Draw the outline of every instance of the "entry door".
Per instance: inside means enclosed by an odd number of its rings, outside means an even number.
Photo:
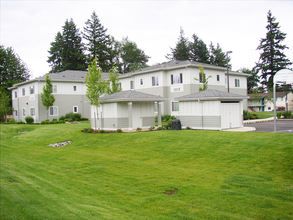
[[[240,107],[239,103],[221,103],[221,127],[222,129],[229,128],[241,127],[241,121],[240,119],[241,115],[240,111]]]
[[[137,104],[133,103],[132,110],[132,119],[133,129],[135,129],[139,127],[141,128],[142,126],[142,119],[141,115],[142,117],[141,108],[141,104]]]

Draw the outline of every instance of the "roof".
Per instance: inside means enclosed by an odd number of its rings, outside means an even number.
[[[207,90],[203,91],[187,95],[180,97],[175,98],[175,100],[184,101],[190,101],[194,100],[198,101],[203,100],[240,100],[248,98],[247,96],[244,96],[236,94],[226,92],[217,90]]]
[[[168,99],[160,96],[158,96],[140,92],[133,90],[125,90],[127,91],[123,91],[115,93],[110,95],[104,96],[100,98],[100,103],[114,102],[131,101],[163,101]]]
[[[257,93],[256,95],[254,94],[248,94],[248,95],[250,99],[253,98],[253,99],[262,98],[266,96],[273,96],[273,94],[271,93]],[[282,97],[286,96],[286,92],[276,92],[276,97]],[[287,91],[287,94],[291,93],[291,91]]]
[[[225,71],[228,69],[225,67],[198,62],[186,60],[186,61],[175,60],[171,60],[171,61],[158,64],[148,67],[144,68],[120,75],[119,78],[129,77],[133,75],[140,74],[157,71],[164,70],[168,70],[187,67],[194,67],[198,68],[198,65],[200,65],[205,68],[223,70],[221,71]],[[229,74],[232,75],[243,75],[248,77],[250,74],[239,72],[231,71],[230,69]]]
[[[81,83],[85,82],[85,77],[88,71],[71,70],[67,70],[65,71],[54,73],[49,73],[50,79],[51,77],[52,82],[81,82]],[[25,81],[20,83],[14,84],[13,87],[9,88],[11,89],[15,88],[21,85],[27,84],[38,81],[45,81],[46,75],[45,73],[45,75],[38,77],[34,79]],[[102,73],[102,80],[105,80],[109,78],[109,73]]]

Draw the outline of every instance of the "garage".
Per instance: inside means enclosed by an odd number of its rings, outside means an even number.
[[[179,110],[177,118],[180,119],[183,128],[189,127],[193,129],[212,130],[221,130],[230,128],[234,128],[243,127],[243,100],[248,98],[248,97],[226,92],[221,91],[217,90],[207,90],[176,98],[174,99],[179,102]]]

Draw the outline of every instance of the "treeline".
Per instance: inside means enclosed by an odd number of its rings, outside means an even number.
[[[89,64],[97,57],[97,62],[104,72],[108,72],[114,65],[118,69],[119,73],[126,73],[136,69],[146,67],[149,59],[150,58],[143,50],[139,49],[136,43],[129,40],[127,36],[120,41],[116,41],[114,37],[107,34],[107,30],[101,23],[94,10],[91,16],[91,18],[86,21],[82,32],[80,32],[73,20],[74,19],[66,20],[64,26],[62,26],[62,32],[58,32],[55,37],[55,41],[51,42],[51,46],[49,51],[48,62],[51,68],[51,72],[58,72],[66,70],[86,70]]]

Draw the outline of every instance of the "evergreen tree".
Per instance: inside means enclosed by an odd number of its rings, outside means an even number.
[[[206,45],[198,36],[194,34],[192,37],[193,41],[192,43],[191,41],[189,45],[190,49],[190,60],[199,62],[204,63],[209,63],[209,53],[208,49]]]
[[[86,70],[86,62],[84,52],[84,45],[82,44],[82,40],[81,35],[75,24],[72,18],[70,21],[66,20],[65,25],[62,27],[63,31],[61,35],[59,31],[55,38],[55,42],[52,42],[50,50],[48,51],[51,56],[48,57],[48,62],[52,68],[51,72],[56,72],[68,70]]]
[[[217,43],[217,47],[216,49],[211,41],[210,47],[210,51],[209,64],[225,67],[227,67],[227,60],[226,55],[222,50],[219,44],[220,43]],[[230,61],[230,58],[228,58],[228,61]]]
[[[105,71],[109,71],[110,70],[113,63],[112,62],[111,63],[113,54],[112,52],[110,35],[106,34],[107,29],[104,28],[95,12],[95,11],[91,14],[91,19],[88,19],[84,28],[83,34],[83,38],[88,41],[87,42],[86,46],[89,53],[87,58],[89,62],[93,61],[96,56],[97,58],[97,62],[100,67]]]
[[[267,16],[267,20],[268,24],[266,27],[267,31],[266,38],[262,38],[258,47],[257,46],[257,50],[261,50],[262,52],[260,55],[259,61],[256,65],[256,70],[261,73],[262,84],[267,87],[268,90],[271,90],[273,87],[273,78],[276,73],[280,70],[286,68],[292,64],[286,57],[283,51],[289,47],[285,46],[280,43],[286,38],[286,34],[280,31],[280,27],[278,22],[276,22],[276,18],[272,15],[271,11],[269,11]]]
[[[46,107],[47,113],[47,118],[48,120],[49,112],[48,110],[51,105],[52,107],[55,101],[55,98],[53,94],[52,95],[53,90],[52,88],[53,86],[48,72],[45,79],[46,84],[43,88],[43,93],[41,93],[41,98],[42,104]]]
[[[242,68],[241,71],[241,72],[246,73],[251,75],[248,77],[247,78],[247,92],[248,94],[252,94],[253,90],[256,90],[254,89],[258,88],[259,78],[258,74],[253,70],[255,69],[251,70],[246,68]]]
[[[121,40],[123,41],[118,44],[118,53],[117,51],[118,56],[117,61],[118,61],[118,65],[114,64],[118,67],[119,72],[124,74],[125,73],[136,70],[142,68],[147,67],[147,62],[150,57],[146,55],[144,51],[138,48],[136,43],[131,41],[126,37]]]
[[[190,58],[190,51],[188,38],[186,38],[183,30],[181,26],[180,28],[180,35],[176,44],[175,48],[170,48],[171,50],[171,54],[167,54],[166,57],[167,59],[172,60],[179,60],[183,61],[191,59]]]

